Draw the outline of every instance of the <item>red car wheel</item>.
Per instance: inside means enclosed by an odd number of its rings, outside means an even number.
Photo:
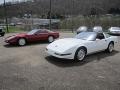
[[[53,36],[49,36],[48,39],[49,44],[50,43],[54,41],[54,37]]]
[[[20,38],[18,41],[18,45],[22,46],[26,45],[26,40],[24,38]]]

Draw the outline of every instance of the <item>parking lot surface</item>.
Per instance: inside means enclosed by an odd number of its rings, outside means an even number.
[[[90,55],[86,57],[84,62],[75,62],[71,60],[65,60],[52,57],[47,55],[46,51],[45,53],[45,48],[48,44],[47,42],[43,42],[32,44],[27,45],[23,47],[9,45],[4,42],[4,38],[13,34],[8,34],[4,37],[0,37],[0,90],[120,90],[120,46],[119,42],[118,44],[113,52],[114,53],[109,54],[105,52],[101,52],[96,54]],[[68,33],[60,33],[61,37],[59,38],[72,37],[76,34]]]

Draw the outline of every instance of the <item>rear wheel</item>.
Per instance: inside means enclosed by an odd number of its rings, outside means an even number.
[[[18,41],[18,45],[22,46],[26,45],[26,40],[24,38],[20,38]]]
[[[53,36],[49,36],[48,39],[49,44],[50,43],[54,41],[54,37]]]
[[[107,52],[111,53],[112,52],[114,48],[114,44],[112,43],[113,42],[109,43],[107,50]]]
[[[78,49],[75,54],[74,60],[77,61],[83,61],[86,55],[86,51],[85,48],[82,47]]]

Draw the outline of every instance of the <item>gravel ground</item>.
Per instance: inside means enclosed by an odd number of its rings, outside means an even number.
[[[23,47],[7,45],[8,44],[4,43],[4,38],[0,36],[0,90],[120,90],[120,44],[117,45],[113,53],[109,54],[105,52],[101,52],[96,54],[90,55],[86,57],[86,61],[81,63],[79,62],[74,62],[71,60],[64,60],[52,57],[47,55],[45,51],[45,47],[49,44],[45,42],[42,42],[28,45]],[[75,35],[71,33],[61,33],[60,32],[61,36],[60,38],[68,37],[72,37]],[[4,37],[6,37],[13,34],[8,34]]]

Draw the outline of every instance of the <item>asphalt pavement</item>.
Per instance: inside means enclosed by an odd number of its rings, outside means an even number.
[[[119,42],[117,46],[115,46],[115,50],[110,54],[106,53],[107,52],[102,52],[87,56],[84,62],[75,62],[72,60],[60,59],[49,56],[47,54],[45,51],[46,46],[50,43],[44,42],[37,43],[33,44],[33,43],[22,47],[9,45],[4,42],[5,37],[6,37],[13,34],[11,33],[9,34],[8,34],[4,37],[0,37],[0,90],[120,90],[120,44]],[[61,38],[72,37],[76,34],[68,33],[60,33]]]

